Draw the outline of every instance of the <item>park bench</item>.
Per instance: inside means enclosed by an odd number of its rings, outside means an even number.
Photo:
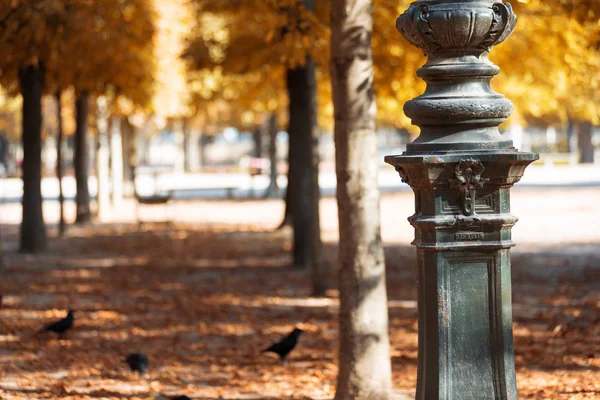
[[[136,202],[136,218],[138,225],[142,225],[146,221],[142,220],[140,213],[140,206],[162,206],[166,212],[164,212],[165,218],[162,222],[169,224],[173,223],[167,212],[168,204],[171,200],[173,196],[172,190],[161,189],[159,176],[165,173],[170,172],[171,168],[163,166],[144,166],[135,169],[134,188],[134,194]],[[140,191],[140,181],[144,183],[144,190]],[[147,178],[149,175],[150,179]]]
[[[262,175],[268,175],[270,172],[270,164],[271,166],[270,160],[265,158],[251,157],[248,163],[248,172],[251,176]]]
[[[248,174],[250,178],[250,196],[254,198],[254,186],[253,181],[256,176],[265,175],[269,175],[271,163],[269,159],[264,158],[244,156],[240,161],[240,170]],[[229,198],[229,192],[228,195]]]

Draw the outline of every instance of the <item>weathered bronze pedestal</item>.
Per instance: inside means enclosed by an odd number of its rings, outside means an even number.
[[[397,27],[407,40],[424,51],[429,60],[416,74],[428,83],[425,93],[405,105],[405,112],[421,130],[420,136],[407,146],[407,151],[402,156],[387,156],[386,160],[414,190],[416,212],[409,220],[415,229],[418,263],[419,355],[417,399],[431,400],[438,399],[517,399],[512,330],[510,265],[511,229],[517,220],[510,212],[510,189],[522,176],[527,165],[538,158],[537,154],[519,152],[498,132],[498,125],[510,115],[513,104],[490,88],[490,81],[500,70],[486,58],[492,46],[505,40],[516,26],[516,18],[510,5],[486,0],[422,0],[414,2],[397,20]]]

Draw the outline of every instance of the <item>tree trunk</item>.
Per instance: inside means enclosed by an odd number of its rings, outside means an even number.
[[[184,121],[185,149],[185,164],[186,172],[199,172],[201,168],[200,141],[200,136],[198,128],[191,125],[188,121]]]
[[[183,119],[178,119],[172,122],[172,129],[176,146],[176,150],[177,156],[175,161],[174,168],[175,172],[180,173],[184,173],[186,169],[185,164],[185,148],[186,134],[185,123]],[[135,138],[134,140],[134,149],[135,147]]]
[[[96,117],[97,125],[97,150],[96,159],[97,185],[98,189],[97,194],[98,214],[99,220],[104,220],[108,214],[110,203],[109,165],[108,120],[108,111],[106,101],[102,96],[97,99],[97,113]]]
[[[116,116],[112,116],[110,122],[110,158],[112,197],[112,201],[113,205],[119,203],[123,197],[123,179],[124,175],[123,170],[123,146],[121,132],[121,123],[120,118]]]
[[[191,149],[190,136],[190,128],[187,119],[183,119],[182,132],[183,130],[183,145],[184,167],[184,172],[191,172],[190,147]]]
[[[56,175],[58,183],[59,193],[58,199],[59,203],[59,235],[63,236],[66,230],[66,226],[64,210],[64,196],[62,180],[63,176],[63,160],[62,156],[63,136],[62,114],[61,97],[61,92],[57,91],[55,94],[55,98],[57,106],[57,132],[56,155]]]
[[[22,252],[33,253],[46,249],[47,239],[42,208],[41,177],[41,159],[42,141],[41,136],[42,116],[41,101],[44,88],[44,70],[43,65],[25,67],[19,70],[19,86],[23,98],[22,113],[22,135],[23,153],[22,174],[23,186],[22,209],[22,219],[20,235],[20,248]]]
[[[3,129],[0,133],[0,164],[2,164],[6,169],[8,173],[8,147],[9,145],[6,130]]]
[[[326,272],[323,258],[322,257],[322,248],[319,205],[320,203],[319,169],[320,156],[319,153],[319,130],[317,126],[315,117],[312,141],[311,160],[312,164],[310,180],[311,198],[311,211],[312,215],[311,224],[311,267],[312,295],[315,297],[321,297],[325,295],[327,287],[326,282]],[[316,109],[316,95],[315,97],[315,111]]]
[[[268,132],[269,144],[268,151],[269,149],[270,173],[270,182],[265,195],[266,198],[279,198],[279,189],[277,181],[277,149],[276,145],[277,129],[277,122],[275,114],[270,114],[266,122],[266,128]]]
[[[569,153],[573,153],[577,151],[577,138],[575,134],[575,124],[573,120],[569,117],[567,125],[566,133],[567,139],[567,148]]]
[[[91,219],[89,190],[88,186],[89,170],[89,151],[87,130],[89,105],[89,96],[88,92],[84,91],[77,95],[75,106],[76,108],[76,121],[74,161],[74,167],[76,183],[76,223],[82,223],[89,222]]]
[[[301,269],[309,266],[311,262],[311,220],[313,216],[311,212],[311,176],[312,162],[311,158],[313,129],[313,112],[315,114],[313,98],[316,92],[315,65],[309,58],[305,66],[293,69],[288,69],[286,74],[289,97],[289,123],[290,145],[290,180],[288,184],[289,198],[292,216],[294,236],[293,249],[293,264],[295,268]]]
[[[288,166],[287,177],[287,182],[284,199],[285,203],[285,207],[284,214],[281,224],[278,226],[277,230],[281,229],[287,226],[293,226],[292,209],[292,204],[291,199],[293,191],[294,185],[293,179],[294,175],[293,170],[295,168],[294,153],[291,149],[293,148],[294,142],[288,128],[288,149],[287,162]]]
[[[371,40],[373,23],[372,18],[372,0],[333,0],[331,7],[332,38],[331,43],[331,72],[334,107],[338,214],[339,222],[339,253],[340,327],[339,372],[335,400],[348,400],[356,398],[374,400],[391,399],[391,372],[384,256],[380,236],[379,191],[377,184],[377,139],[375,127],[375,110]]]
[[[125,115],[121,120],[122,150],[123,170],[122,168],[124,186],[126,188],[127,195],[134,195],[135,188],[134,185],[134,170],[136,162],[136,154],[134,145],[135,141],[135,132],[133,127]]]
[[[253,153],[253,157],[260,158],[262,158],[262,143],[263,129],[261,126],[257,126],[254,131],[253,134],[254,146]]]
[[[202,132],[202,128],[196,128],[195,132],[196,136],[195,143],[197,145],[198,157],[198,172],[202,172],[204,164],[205,157],[204,152],[204,144],[205,138]]]
[[[594,163],[594,147],[592,141],[592,125],[590,121],[586,121],[579,124],[578,131],[578,143],[580,155],[580,163]]]
[[[0,231],[0,271],[4,271],[4,270],[6,266],[4,258],[3,244],[2,239],[1,228]]]

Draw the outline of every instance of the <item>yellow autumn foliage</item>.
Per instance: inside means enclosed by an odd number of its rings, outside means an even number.
[[[45,72],[45,87],[48,93],[73,87],[77,91],[87,91],[93,94],[101,94],[110,90],[118,96],[123,96],[135,105],[146,106],[152,97],[152,88],[154,81],[154,62],[153,45],[155,11],[146,0],[104,0],[100,1],[78,0],[10,0],[8,7],[0,7],[0,83],[13,94],[17,93],[16,80],[18,70],[28,65],[42,65]]]
[[[326,128],[331,126],[331,101],[328,65],[329,39],[328,2],[317,2],[318,8],[313,15],[291,0],[193,0],[200,20],[209,18],[212,22],[200,23],[190,39],[186,55],[192,69],[199,71],[211,71],[218,65],[221,82],[218,89],[201,98],[205,102],[215,97],[220,98],[225,91],[236,92],[236,96],[228,98],[238,107],[261,113],[270,94],[285,92],[282,70],[300,64],[309,53],[319,66],[319,123]],[[501,74],[492,80],[495,89],[513,101],[516,111],[514,117],[525,123],[530,120],[558,123],[569,118],[600,123],[600,2],[593,0],[520,0],[513,5],[519,18],[517,29],[511,38],[493,50],[489,58],[503,69]],[[425,85],[414,74],[425,61],[425,57],[396,31],[395,20],[410,4],[410,0],[397,1],[374,0],[374,30],[372,39],[379,123],[407,127],[411,124],[402,111],[403,103],[421,93]],[[279,95],[274,95],[280,108],[286,101]]]

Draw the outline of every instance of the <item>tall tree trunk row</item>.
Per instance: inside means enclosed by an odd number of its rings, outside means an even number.
[[[174,169],[176,173],[184,173],[186,170],[186,134],[187,132],[186,121],[182,119],[177,119],[172,122],[172,129],[174,136],[176,146],[175,147],[177,156],[175,162]],[[143,158],[142,160],[136,160],[136,166],[139,162],[143,162]],[[133,144],[134,148],[137,144],[134,140]]]
[[[124,176],[123,169],[123,147],[121,131],[121,121],[119,117],[113,115],[110,119],[110,166],[112,203],[117,204],[123,199],[123,180]]]
[[[253,150],[253,157],[260,158],[262,158],[263,152],[263,134],[264,128],[259,125],[260,126],[256,126],[253,132],[254,149]]]
[[[567,137],[567,149],[569,153],[575,152],[576,150],[576,141],[577,143],[575,132],[575,125],[573,120],[570,116],[567,123],[566,135]]]
[[[185,164],[186,172],[200,172],[202,164],[201,147],[201,136],[199,128],[195,126],[188,121],[184,120],[184,132],[185,138],[184,142]]]
[[[108,214],[110,203],[110,182],[109,159],[108,119],[108,111],[105,99],[100,97],[96,102],[97,141],[96,154],[97,195],[97,204],[98,216],[100,220],[104,220]]]
[[[123,166],[122,170],[123,174],[124,190],[126,195],[135,195],[135,167],[137,163],[135,145],[135,129],[126,116],[121,118],[120,130],[122,141],[122,156]]]
[[[41,135],[42,119],[42,113],[41,102],[44,89],[44,69],[42,64],[25,66],[19,70],[19,87],[23,98],[22,113],[22,133],[23,155],[22,174],[23,186],[22,209],[22,220],[20,234],[20,248],[22,252],[34,253],[46,249],[47,239],[42,208],[41,177],[41,163],[42,141]]]
[[[59,198],[59,235],[63,236],[66,230],[66,224],[64,210],[64,199],[63,184],[62,182],[64,173],[63,172],[63,157],[62,155],[63,139],[62,110],[61,99],[61,92],[57,91],[55,94],[55,98],[57,107],[57,131],[56,154],[56,175],[58,183],[59,193],[58,200]]]
[[[578,142],[580,157],[580,163],[594,163],[594,155],[595,151],[592,140],[592,124],[588,121],[584,121],[579,124],[578,129]]]
[[[288,165],[287,178],[287,184],[284,197],[284,201],[285,205],[283,218],[282,221],[277,229],[281,229],[287,226],[291,226],[293,224],[292,217],[291,199],[294,186],[293,181],[293,168],[295,168],[295,164],[293,161],[293,154],[291,150],[292,146],[292,140],[291,135],[289,135],[288,142],[288,150],[287,161]]]
[[[325,295],[327,287],[326,280],[326,272],[322,252],[321,228],[320,223],[320,212],[319,208],[320,202],[319,167],[320,160],[319,149],[319,130],[317,125],[316,112],[313,115],[314,118],[312,122],[313,126],[311,141],[311,162],[310,179],[311,201],[311,269],[312,295],[316,297],[321,297]],[[316,96],[313,96],[313,109],[316,110]]]
[[[288,188],[293,227],[293,267],[300,269],[308,267],[311,262],[311,220],[313,216],[311,212],[311,177],[312,161],[311,157],[313,128],[311,110],[313,105],[312,98],[315,93],[315,65],[310,59],[305,66],[287,70],[286,79],[289,96],[289,124],[290,166]]]
[[[340,326],[339,371],[335,399],[340,400],[360,399],[387,400],[391,398],[391,371],[384,255],[380,235],[379,192],[377,181],[377,139],[375,127],[375,107],[371,39],[373,26],[372,13],[372,0],[332,0],[331,9],[332,36],[331,43],[331,71],[334,108],[338,215],[339,223],[339,253]]]
[[[279,198],[279,189],[277,181],[277,145],[276,141],[277,133],[277,122],[276,115],[273,113],[268,116],[266,123],[266,126],[269,142],[268,148],[270,164],[270,181],[265,197],[270,198]]]
[[[88,127],[89,95],[85,90],[77,94],[75,106],[76,110],[76,128],[75,135],[74,164],[76,187],[76,223],[84,223],[91,221],[90,203],[90,199],[88,183],[89,173],[89,152],[87,128]]]
[[[1,226],[0,229],[0,271],[2,271],[4,270],[6,266],[4,256],[3,246],[2,237]]]

